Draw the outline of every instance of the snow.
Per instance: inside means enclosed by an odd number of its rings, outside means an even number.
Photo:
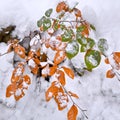
[[[87,110],[87,114],[90,120],[120,120],[120,83],[117,78],[109,79],[105,77],[105,74],[108,69],[110,69],[110,66],[104,63],[104,57],[102,57],[102,61],[99,67],[95,69],[92,73],[90,72],[86,72],[83,77],[75,76],[75,80],[71,80],[67,75],[66,80],[67,83],[66,88],[76,94],[81,98],[75,101],[79,106]],[[32,79],[32,83],[27,91],[25,96],[19,101],[15,103],[14,97],[7,98],[5,97],[6,91],[6,87],[10,84],[10,80],[13,69],[12,61],[13,57],[13,52],[0,57],[0,110],[3,112],[0,112],[0,120],[57,120],[66,120],[66,117],[68,109],[62,111],[57,111],[57,106],[53,100],[46,104],[44,92],[49,87],[49,83],[40,78],[41,88],[40,92],[36,92],[38,88],[36,86],[36,78],[29,73]],[[96,41],[100,38],[104,38],[108,40],[109,46],[109,55],[114,51],[120,51],[120,43],[119,39],[120,31],[119,29],[120,25],[120,13],[119,15],[120,7],[120,0],[91,0],[93,1],[87,0],[75,0],[79,2],[78,8],[82,9],[82,16],[96,27],[95,39]],[[47,0],[42,1],[38,0],[3,0],[5,1],[0,0],[0,29],[9,25],[17,25],[13,35],[18,35],[20,39],[25,36],[29,35],[30,31],[38,29],[36,23],[36,22],[44,13],[47,9],[52,7],[56,5],[60,0],[49,1]],[[78,54],[72,61],[77,66],[81,66],[82,60]],[[5,53],[7,49],[7,45],[4,43],[0,43],[0,52],[1,54]],[[53,59],[52,52],[48,52],[50,59]],[[73,6],[74,0],[67,1]],[[79,112],[78,120],[82,116]],[[71,106],[68,103],[68,108]]]
[[[36,65],[33,59],[31,59],[28,61],[28,65],[34,68],[35,68]]]

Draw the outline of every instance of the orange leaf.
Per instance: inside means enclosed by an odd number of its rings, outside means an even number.
[[[116,75],[115,74],[112,69],[110,70],[108,70],[106,74],[106,77],[108,78],[112,78]]]
[[[52,84],[51,85],[47,90],[45,94],[46,100],[47,101],[48,101],[58,92],[58,88],[57,85],[56,87],[54,83]]]
[[[54,99],[56,102],[58,106],[58,110],[60,110],[60,111],[66,108],[67,106],[68,101],[68,97],[65,93],[61,92],[59,92],[55,95]]]
[[[113,55],[114,60],[118,63],[120,63],[120,52],[114,52]]]
[[[76,16],[77,17],[81,17],[81,11],[79,9],[75,8],[74,7],[74,12]]]
[[[53,65],[55,66],[49,68],[49,75],[52,76],[56,71],[58,66],[57,65]]]
[[[28,75],[24,75],[23,80],[24,78],[25,83],[29,84],[27,85],[31,84],[31,81],[29,76]]]
[[[65,75],[63,71],[59,70],[57,71],[58,77],[58,79],[60,83],[64,86],[66,83],[65,79]]]
[[[15,46],[14,49],[15,53],[19,55],[21,58],[25,58],[25,48],[19,45]]]
[[[68,91],[68,93],[69,95],[78,99],[79,98],[77,94],[73,93],[70,91]]]
[[[62,68],[63,68],[65,72],[70,78],[74,79],[74,72],[69,68],[63,66]]]
[[[36,75],[38,72],[39,67],[36,65],[33,69],[30,65],[30,68],[32,72],[32,73]]]
[[[15,76],[13,72],[11,79],[11,83],[17,82],[20,78],[20,76]]]
[[[54,59],[54,63],[57,64],[61,63],[65,58],[66,54],[65,55],[65,51],[57,51],[57,53],[55,55]]]
[[[6,92],[6,97],[10,97],[12,95],[16,92],[16,84],[11,84],[7,87]]]
[[[74,105],[73,105],[68,112],[67,115],[68,120],[76,120],[78,112],[78,110],[76,106]]]
[[[40,60],[37,58],[35,58],[33,59],[36,64],[39,65],[40,65]]]
[[[23,97],[24,95],[25,97],[25,92],[24,94],[23,90],[19,89],[20,91],[19,90],[20,94],[18,92],[18,96],[16,92],[14,95],[14,97],[16,101],[17,101]]]
[[[88,36],[89,34],[89,30],[87,26],[85,26],[84,30],[80,33],[84,36]]]
[[[56,10],[56,12],[62,12],[60,11],[65,10],[66,11],[68,7],[65,2],[61,2],[57,5]]]
[[[106,57],[105,62],[106,64],[110,64],[108,57],[107,59]]]

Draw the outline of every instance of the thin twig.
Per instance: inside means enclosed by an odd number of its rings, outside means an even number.
[[[68,95],[74,105],[76,105],[81,111],[84,117],[85,116],[88,120],[88,117],[85,113],[85,111],[88,111],[83,109],[81,107],[75,103],[73,99],[69,94],[64,86],[62,86],[62,87],[67,95]]]

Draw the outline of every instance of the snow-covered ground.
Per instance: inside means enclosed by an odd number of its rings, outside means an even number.
[[[108,79],[104,76],[109,66],[105,64],[103,58],[100,66],[91,73],[87,73],[82,77],[75,76],[77,77],[75,79],[69,87],[71,90],[79,95],[80,99],[76,101],[80,107],[87,109],[87,114],[90,120],[120,120],[120,82],[116,78],[112,79]],[[13,98],[7,99],[5,97],[5,91],[7,86],[10,82],[10,78],[13,68],[12,63],[13,53],[0,57],[0,120],[59,120],[66,120],[67,109],[63,111],[58,111],[56,105],[53,101],[45,102],[44,91],[48,88],[48,83],[42,80],[41,81],[41,90],[39,94],[38,90],[35,86],[35,82],[33,76],[31,75],[33,79],[28,91],[24,97],[15,105],[15,102]],[[110,51],[108,52],[116,51],[120,51],[119,45],[120,45],[119,37],[120,33],[120,13],[119,15],[120,7],[120,1],[118,0],[75,0],[79,2],[79,7],[82,9],[83,17],[91,23],[95,25],[97,30],[96,35],[97,38],[105,38],[109,41]],[[14,34],[15,36],[17,34],[20,38],[22,38],[30,33],[29,32],[37,29],[36,21],[41,17],[47,8],[53,7],[61,0],[4,0],[0,0],[0,28],[5,27],[12,24],[17,26]],[[4,53],[6,46],[3,42],[0,45],[0,53]],[[77,119],[80,120],[80,113]],[[74,0],[68,0],[70,2]],[[78,56],[77,59],[78,62]]]

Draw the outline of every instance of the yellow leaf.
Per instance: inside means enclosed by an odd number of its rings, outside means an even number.
[[[74,79],[74,72],[69,68],[63,66],[62,68],[63,68],[65,72],[70,78]]]
[[[67,115],[68,120],[76,120],[78,112],[78,110],[76,106],[74,105],[73,105],[68,112]]]

